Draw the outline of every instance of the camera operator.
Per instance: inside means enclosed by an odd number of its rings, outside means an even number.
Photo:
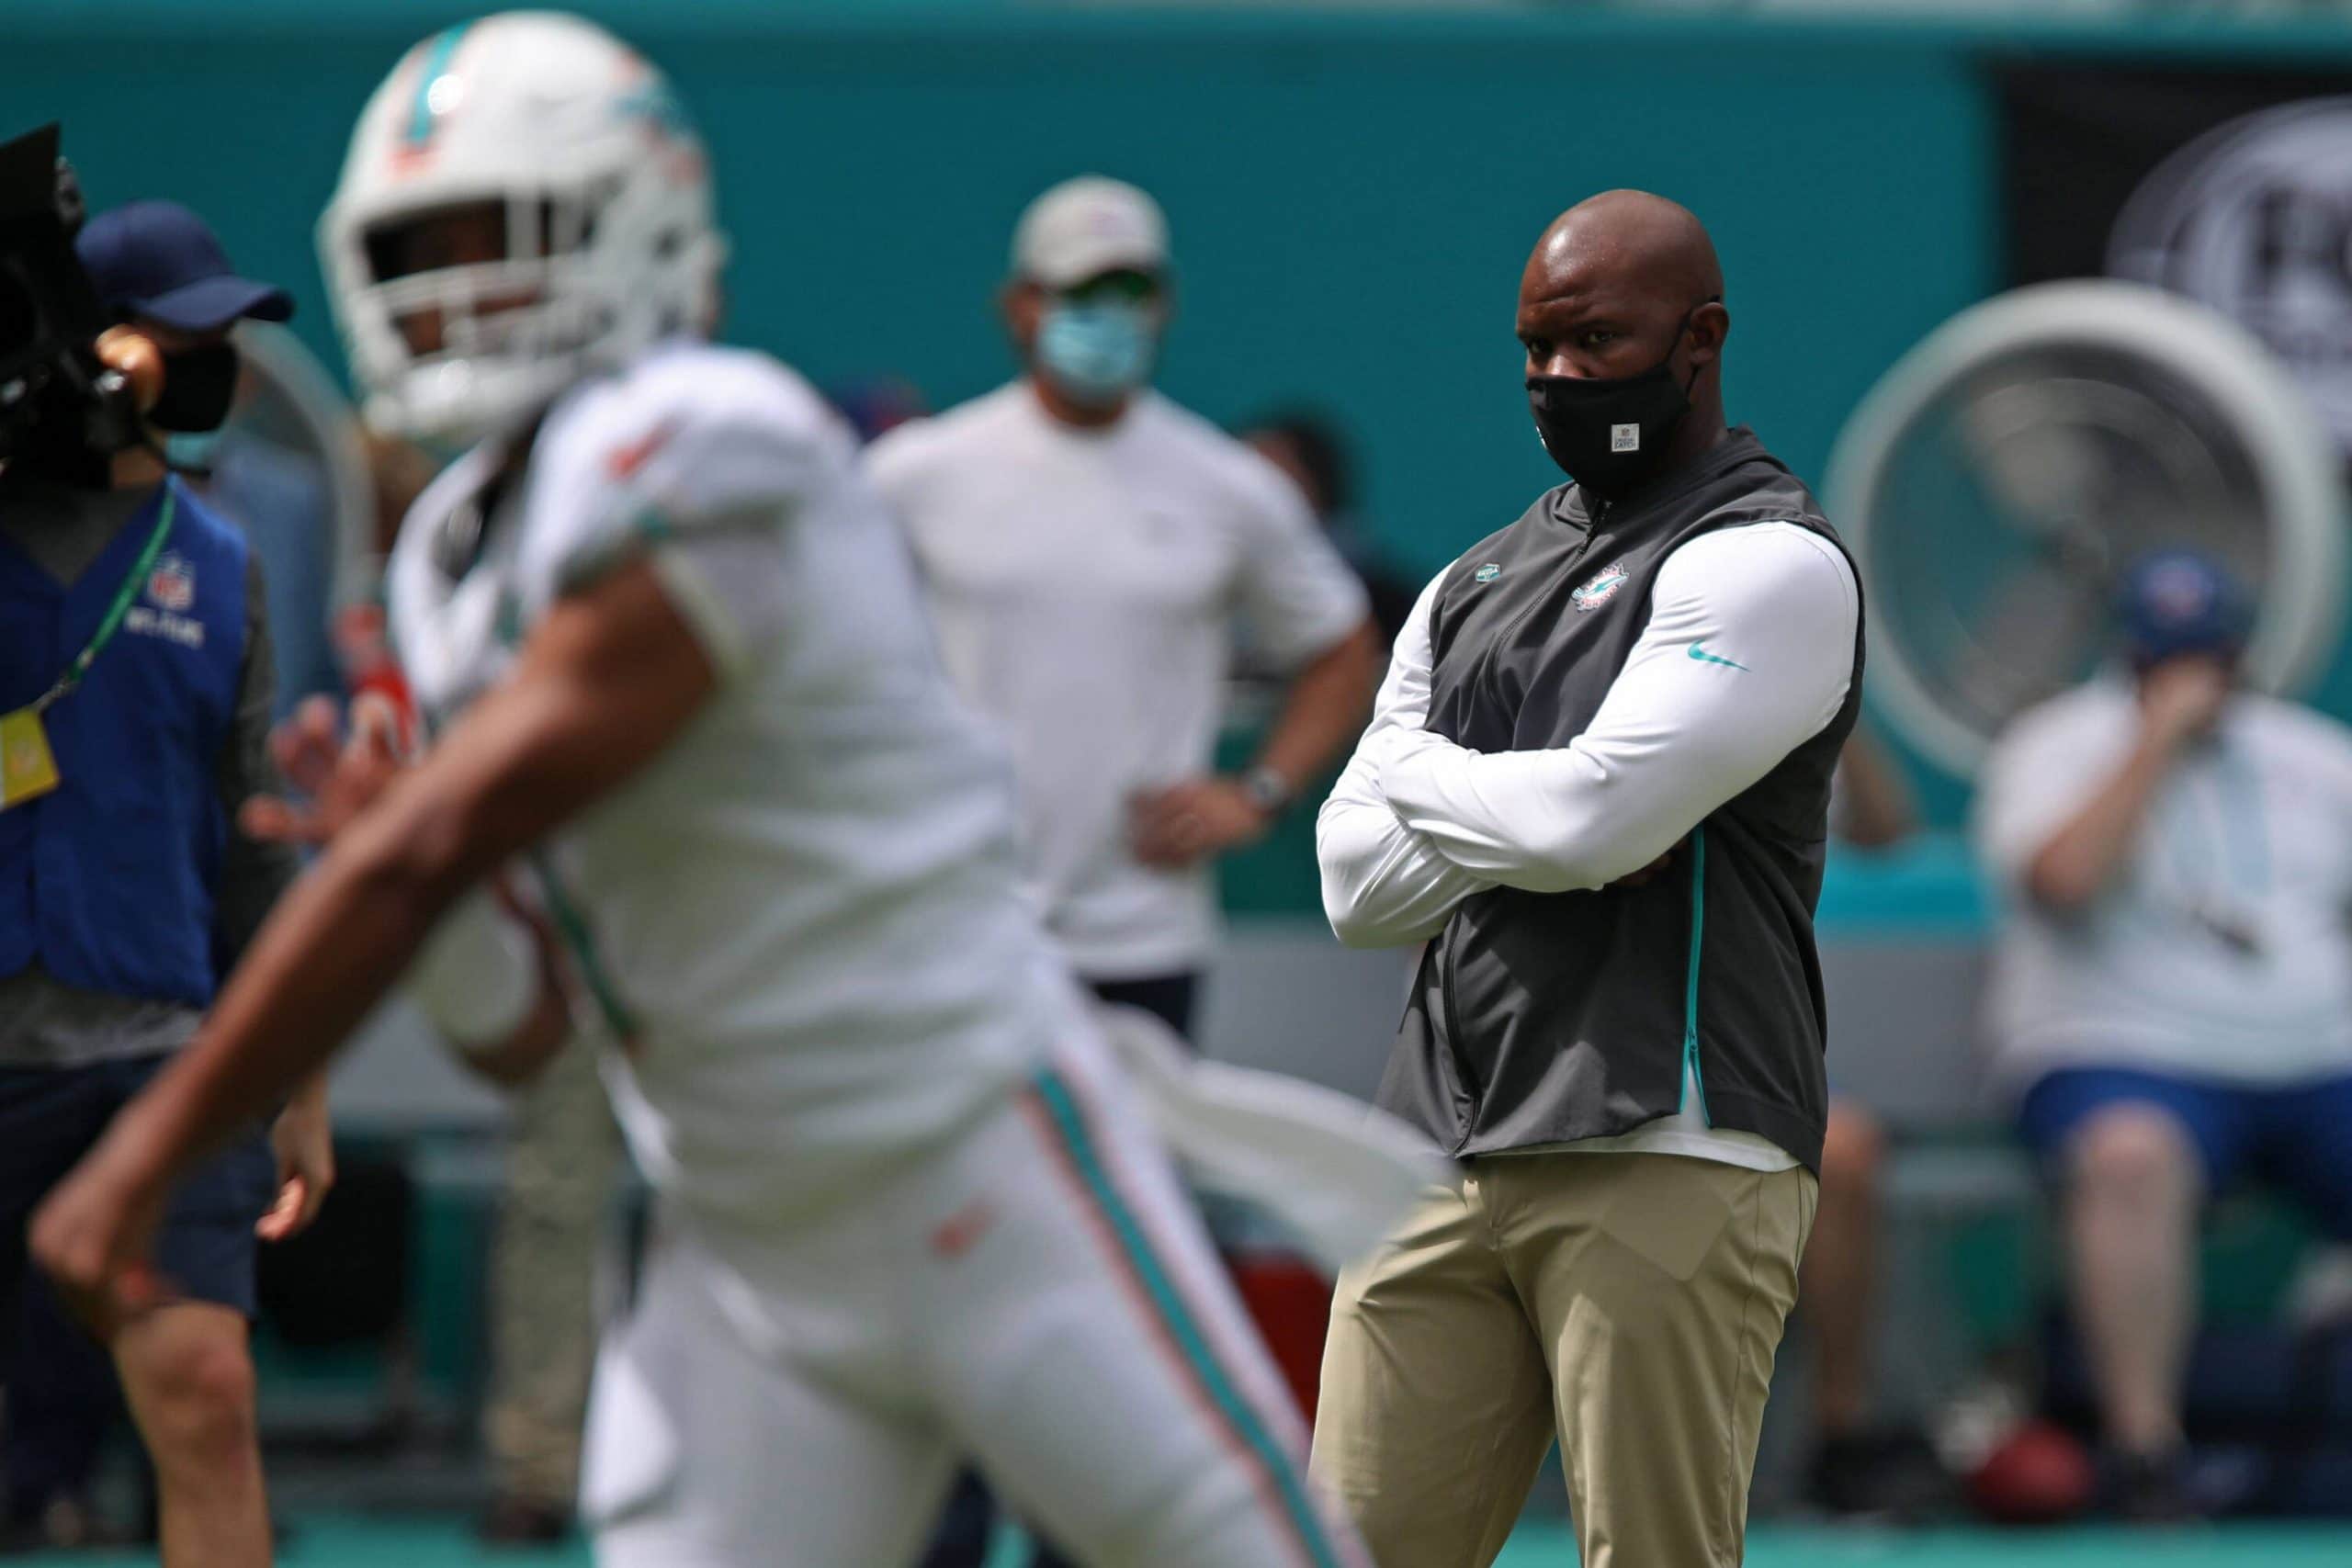
[[[168,437],[219,425],[238,377],[229,330],[241,317],[284,320],[291,306],[283,291],[238,277],[199,219],[169,204],[141,203],[95,218],[74,246],[100,301],[119,324],[97,340],[98,358],[129,377],[144,416],[136,441],[109,451],[55,419],[18,441],[0,481],[0,1299],[12,1300],[24,1276],[25,1216],[132,1095],[188,1037],[294,868],[288,853],[242,834],[236,816],[248,796],[270,791],[271,678],[261,570],[238,532],[164,467]],[[254,1303],[254,1240],[290,1236],[313,1217],[333,1176],[323,1082],[305,1086],[266,1136],[257,1126],[189,1179],[158,1224],[157,1254],[169,1304],[128,1320],[99,1325],[157,1473],[164,1564],[264,1564],[272,1555],[255,1428],[248,1321]]]

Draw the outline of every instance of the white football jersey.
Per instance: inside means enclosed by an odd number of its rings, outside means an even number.
[[[505,672],[516,649],[560,595],[619,561],[648,557],[722,673],[722,686],[661,757],[534,852],[549,910],[607,1027],[628,1048],[609,1055],[616,1106],[648,1178],[684,1200],[769,1217],[812,1206],[906,1154],[931,1146],[1035,1065],[1078,1002],[1017,889],[1011,771],[998,747],[954,699],[939,669],[901,537],[855,470],[852,440],[811,388],[765,355],[674,343],[565,395],[542,421],[526,468],[481,516],[482,493],[503,457],[490,446],[465,457],[422,495],[406,521],[390,569],[390,617],[398,649],[429,721],[443,726]]]

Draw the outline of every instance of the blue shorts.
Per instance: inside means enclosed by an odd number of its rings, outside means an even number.
[[[2301,1201],[2325,1229],[2340,1239],[2352,1240],[2352,1075],[2272,1089],[2255,1089],[2123,1068],[2075,1068],[2054,1071],[2034,1083],[2022,1100],[2018,1118],[2024,1141],[2045,1165],[2053,1167],[2074,1129],[2096,1112],[2121,1104],[2149,1105],[2169,1112],[2184,1126],[2200,1157],[2210,1191],[2219,1194],[2250,1176]]]
[[[0,1068],[0,1224],[7,1239],[0,1250],[0,1324],[14,1324],[17,1286],[27,1264],[24,1233],[40,1200],[92,1146],[115,1113],[154,1076],[167,1057],[152,1056],[61,1068]],[[181,1185],[155,1238],[155,1262],[175,1293],[253,1314],[255,1305],[256,1223],[275,1199],[277,1162],[258,1129],[195,1170]]]

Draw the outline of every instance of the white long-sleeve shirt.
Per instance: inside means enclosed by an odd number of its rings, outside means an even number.
[[[1544,893],[1600,888],[1649,864],[1835,718],[1850,683],[1860,599],[1850,564],[1832,543],[1793,522],[1770,522],[1722,529],[1682,545],[1658,570],[1645,628],[1585,732],[1563,749],[1476,753],[1428,731],[1433,605],[1445,573],[1428,585],[1398,638],[1368,728],[1317,818],[1324,907],[1337,935],[1351,946],[1402,945],[1436,935],[1461,899],[1496,885]],[[1554,1147],[1684,1153],[1758,1168],[1784,1168],[1794,1161],[1759,1136],[1707,1129],[1695,1095],[1684,1096],[1684,1111],[1626,1134]]]

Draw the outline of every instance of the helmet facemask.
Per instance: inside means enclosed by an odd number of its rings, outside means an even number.
[[[358,235],[366,280],[346,296],[357,355],[379,412],[413,436],[474,437],[524,418],[589,369],[595,346],[613,335],[621,309],[588,250],[598,205],[582,193],[493,196],[476,202],[447,202],[378,220]]]

